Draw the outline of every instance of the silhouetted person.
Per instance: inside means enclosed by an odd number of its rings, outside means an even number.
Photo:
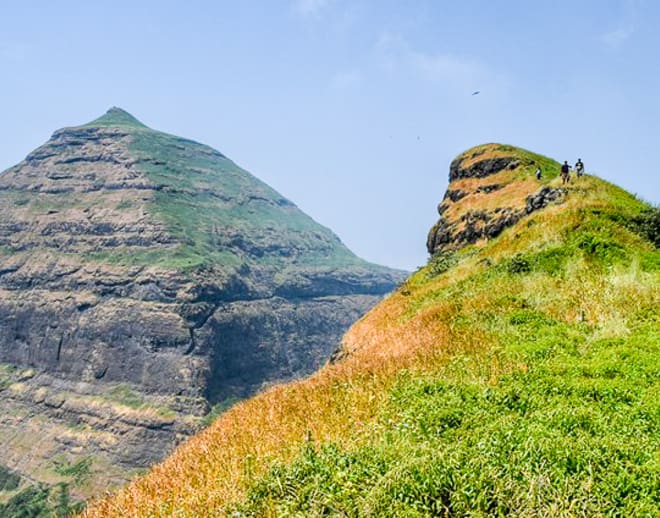
[[[535,175],[537,180],[541,180],[542,176],[542,170],[540,166],[536,168]]]
[[[562,183],[565,184],[569,182],[570,180],[570,166],[569,166],[567,161],[565,161],[563,165],[561,167],[561,173]]]
[[[575,167],[576,173],[578,178],[582,176],[584,173],[584,165],[580,158],[579,158],[575,165]]]

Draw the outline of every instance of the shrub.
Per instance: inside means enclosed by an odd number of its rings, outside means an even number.
[[[445,272],[455,265],[457,264],[457,259],[454,253],[446,252],[440,252],[432,256],[429,262],[428,276],[431,277],[437,276]]]
[[[4,466],[0,465],[0,491],[11,491],[16,489],[19,485],[21,480],[20,476]]]
[[[608,264],[612,264],[625,258],[626,254],[624,247],[613,239],[606,235],[589,232],[584,232],[576,235],[575,242],[578,248],[583,251],[588,258]]]
[[[660,208],[654,207],[646,210],[632,220],[631,227],[633,230],[639,233],[651,242],[656,248],[660,248]]]
[[[531,271],[531,266],[529,260],[524,256],[520,254],[515,254],[508,262],[506,266],[507,271],[512,274],[522,274],[527,273]]]

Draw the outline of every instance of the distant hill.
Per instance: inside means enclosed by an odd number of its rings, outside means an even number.
[[[508,145],[490,144],[465,152],[452,163],[449,187],[427,241],[432,258],[396,291],[350,328],[331,364],[306,380],[279,386],[233,407],[206,430],[179,447],[172,456],[114,496],[91,505],[86,516],[518,516],[656,516],[660,507],[660,312],[660,216],[657,210],[617,187],[591,175],[561,185],[558,162]],[[533,173],[540,164],[544,172],[541,181]]]
[[[405,273],[369,263],[355,256],[330,230],[318,224],[291,202],[214,149],[196,142],[153,130],[117,107],[89,124],[56,131],[50,140],[0,176],[0,436],[0,467],[12,481],[19,475],[21,486],[0,494],[0,503],[30,483],[67,484],[76,498],[111,488],[165,456],[173,446],[200,428],[206,415],[271,383],[310,373],[327,360],[346,328],[405,278]]]

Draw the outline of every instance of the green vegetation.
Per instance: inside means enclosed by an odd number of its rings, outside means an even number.
[[[209,425],[230,408],[241,400],[240,398],[232,396],[214,405],[213,406],[210,411],[203,419],[201,423],[204,427]]]
[[[399,372],[372,424],[346,443],[326,442],[305,444],[292,462],[279,463],[253,482],[243,503],[227,508],[251,516],[430,516],[653,516],[660,510],[660,374],[659,255],[653,231],[635,229],[639,235],[631,233],[629,223],[653,218],[638,200],[603,185],[614,194],[611,206],[577,210],[575,224],[560,228],[557,243],[537,243],[440,289],[424,290],[442,272],[451,277],[455,256],[437,256],[407,284],[407,290],[418,288],[405,319],[431,307],[462,300],[463,309],[451,322],[460,336],[479,336],[494,344],[486,351],[459,354],[431,368],[407,369]],[[594,304],[602,304],[604,299],[621,310],[604,321],[593,321]],[[560,306],[577,315],[571,320],[554,305],[576,288],[568,307],[562,299]],[[462,250],[464,261],[474,257],[474,248]],[[631,301],[630,289],[646,294]],[[469,299],[484,301],[474,308]]]
[[[449,253],[440,253],[436,254],[430,259],[426,270],[428,275],[432,277],[442,274],[448,270],[457,263],[457,259],[455,254],[447,252]]]
[[[81,485],[89,478],[91,465],[93,460],[89,457],[73,463],[67,461],[63,459],[54,459],[55,468],[55,472],[60,475],[71,479],[74,485]]]
[[[344,357],[303,381],[273,388],[262,395],[237,404],[148,475],[114,497],[94,505],[89,516],[205,514],[248,516],[632,516],[657,516],[660,503],[660,252],[657,246],[657,215],[643,202],[615,186],[589,175],[569,185],[565,201],[532,213],[496,237],[432,259],[397,291],[352,326],[343,340]]]
[[[254,485],[242,510],[249,515],[261,515],[268,509],[276,509],[276,515],[408,516],[469,515],[594,515],[651,516],[660,506],[660,369],[657,359],[660,354],[660,332],[657,325],[641,325],[626,338],[590,340],[588,326],[568,326],[531,311],[519,310],[492,323],[505,331],[501,336],[502,350],[497,353],[499,363],[520,362],[528,367],[501,377],[493,385],[488,370],[475,358],[458,357],[440,371],[423,374],[402,371],[378,420],[367,433],[373,438],[365,445],[350,450],[333,443],[305,447],[295,462],[275,467]]]
[[[0,363],[0,392],[4,390],[16,381],[18,368],[14,365]]]
[[[119,384],[109,390],[107,399],[114,401],[131,408],[140,408],[145,405],[145,401],[142,395],[138,393],[125,384]]]
[[[632,220],[631,228],[641,234],[654,244],[656,248],[660,247],[660,208],[654,207],[645,210],[638,216]]]
[[[21,477],[16,473],[4,466],[0,465],[0,492],[5,491],[12,491],[18,488],[21,481]]]
[[[233,271],[242,266],[273,269],[285,275],[287,267],[349,268],[360,267],[371,270],[379,268],[358,258],[348,250],[330,230],[318,224],[271,188],[210,147],[183,138],[152,130],[122,110],[114,108],[103,116],[85,126],[115,126],[129,131],[131,138],[130,150],[137,162],[137,167],[161,188],[147,208],[155,218],[165,223],[168,231],[180,244],[145,250],[117,249],[88,254],[87,259],[127,265],[154,264],[168,268],[187,269],[213,266],[225,271]],[[122,201],[117,204],[118,209],[130,208],[132,202]]]
[[[144,394],[125,383],[119,383],[106,390],[103,394],[91,396],[82,396],[69,393],[62,393],[61,397],[72,397],[84,404],[95,405],[99,404],[112,406],[115,412],[122,412],[128,409],[132,409],[149,414],[155,414],[161,417],[168,418],[173,418],[176,414],[169,406],[148,399]],[[58,469],[63,465],[69,466],[67,459],[62,457],[54,460],[57,466],[56,473],[63,474]],[[87,426],[79,423],[72,427],[82,430],[85,430]],[[81,468],[87,463],[92,461],[87,458],[84,463],[79,463]]]
[[[119,202],[116,206],[116,210],[121,210],[131,208],[135,206],[135,203],[131,200],[124,199]]]
[[[59,212],[73,207],[79,204],[79,200],[77,200],[69,194],[52,194],[40,194],[31,198],[29,201],[29,208],[34,213],[45,214],[53,212]]]
[[[245,260],[258,264],[266,264],[270,261],[272,266],[283,266],[298,259],[289,255],[301,252],[305,263],[335,267],[367,264],[353,255],[329,230],[319,225],[272,189],[211,148],[186,139],[154,131],[139,131],[134,133],[131,149],[140,161],[140,167],[153,182],[165,187],[157,193],[152,209],[157,217],[166,223],[169,230],[185,244],[164,257],[163,261],[183,266],[195,266],[215,264],[237,267]]]
[[[499,145],[500,151],[507,153],[512,153],[519,158],[522,166],[517,171],[517,179],[532,178],[537,167],[541,167],[543,174],[542,179],[544,183],[548,183],[559,176],[561,171],[561,164],[551,158],[523,149],[508,145]]]
[[[85,125],[89,127],[96,127],[100,126],[138,128],[148,128],[144,124],[127,112],[118,107],[111,107],[104,115]]]
[[[179,245],[170,247],[165,246],[158,248],[145,250],[141,248],[126,248],[86,254],[88,260],[128,266],[135,265],[158,265],[165,268],[182,269],[188,269],[208,264],[209,257],[200,254],[186,245]],[[225,266],[236,266],[241,264],[231,252],[219,252],[214,255],[214,260]]]
[[[41,485],[37,486],[29,486],[18,493],[5,503],[0,505],[0,515],[4,518],[65,518],[80,512],[84,509],[84,502],[72,502],[67,484],[58,484],[51,487]]]

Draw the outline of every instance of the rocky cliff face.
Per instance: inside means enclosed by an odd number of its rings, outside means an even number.
[[[550,180],[558,176],[560,168],[558,163],[545,157],[521,149],[499,144],[486,144],[471,149],[458,156],[450,165],[449,184],[443,200],[438,206],[439,220],[430,230],[427,240],[427,248],[430,254],[449,252],[468,244],[495,237],[526,215],[553,202],[559,202],[564,198],[565,190],[547,185]],[[537,180],[534,173],[539,166],[542,170],[542,178]]]
[[[334,234],[301,212],[297,207],[212,148],[150,129],[122,110],[115,108],[88,125],[56,131],[50,140],[0,177],[0,463],[27,478],[51,483],[63,479],[64,467],[86,462],[88,476],[77,492],[83,495],[123,480],[135,469],[146,467],[164,456],[177,441],[193,432],[211,405],[250,394],[267,383],[309,373],[327,359],[345,329],[402,279],[403,273],[367,263],[354,256]]]

